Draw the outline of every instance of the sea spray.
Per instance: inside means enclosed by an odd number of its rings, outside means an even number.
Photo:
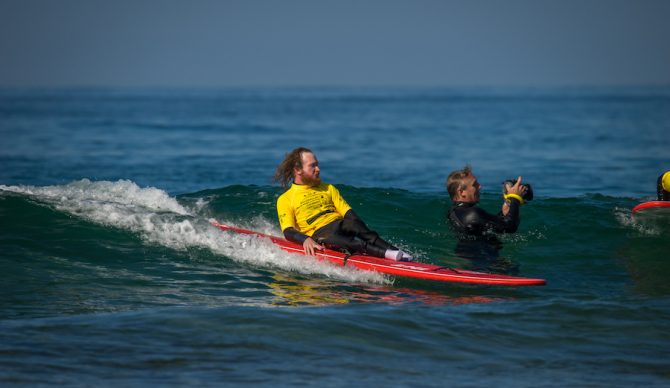
[[[128,230],[139,235],[147,242],[182,251],[191,248],[204,248],[237,261],[267,268],[274,268],[304,274],[314,274],[345,281],[381,284],[390,284],[390,280],[382,275],[371,272],[336,266],[299,255],[287,253],[266,240],[258,237],[234,235],[222,232],[211,225],[212,219],[208,220],[197,216],[197,208],[189,209],[179,204],[176,199],[158,188],[141,188],[133,182],[126,180],[121,180],[114,182],[83,179],[66,185],[46,186],[10,186],[0,185],[0,190],[25,195],[35,200],[49,205],[62,212],[102,225]],[[261,218],[255,217],[250,220],[249,226],[264,233],[275,234],[271,224]],[[197,207],[203,207],[204,203],[197,203]]]

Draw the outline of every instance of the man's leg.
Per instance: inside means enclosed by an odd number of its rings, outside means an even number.
[[[318,243],[322,244],[331,249],[338,250],[344,250],[351,254],[362,253],[377,257],[384,258],[387,248],[381,247],[370,243],[362,239],[357,239],[356,234],[343,228],[344,221],[340,220],[323,227],[316,231],[312,236]]]
[[[378,233],[368,228],[366,224],[351,210],[350,210],[342,221],[341,229],[347,234],[350,234],[358,237],[370,245],[378,247],[385,250],[389,249],[394,250],[398,250],[398,248],[387,242],[380,237]]]
[[[369,229],[361,219],[351,210],[349,210],[342,221],[341,230],[347,234],[352,234],[366,243],[365,248],[368,254],[389,259],[407,261],[412,261],[412,256],[400,250],[396,247],[382,239],[376,232]]]

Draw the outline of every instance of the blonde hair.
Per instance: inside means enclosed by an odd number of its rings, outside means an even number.
[[[457,170],[450,173],[445,184],[448,192],[451,198],[455,199],[457,195],[459,189],[464,189],[465,187],[463,183],[464,179],[472,175],[472,170],[470,165],[466,165],[462,170]]]

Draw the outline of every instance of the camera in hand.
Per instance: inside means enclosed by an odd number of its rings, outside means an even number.
[[[522,198],[526,201],[531,201],[533,198],[533,192],[532,188],[530,184],[523,183],[519,186],[525,187],[526,188],[526,192],[522,195]],[[503,182],[503,193],[507,195],[507,187],[516,184],[516,179],[511,179]]]

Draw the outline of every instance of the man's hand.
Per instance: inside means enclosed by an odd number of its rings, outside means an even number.
[[[523,198],[523,197],[527,191],[527,187],[521,185],[522,179],[520,175],[514,185],[507,183],[506,188],[507,194],[515,194]],[[502,214],[506,216],[509,212],[510,209],[509,204],[506,200],[502,206]]]
[[[323,246],[317,243],[310,237],[308,237],[303,243],[303,247],[307,255],[314,256],[316,250],[323,250],[324,248]]]
[[[515,194],[516,194],[523,197],[527,190],[527,186],[521,186],[522,178],[523,177],[519,176],[515,184],[509,187],[508,188],[508,193]]]

